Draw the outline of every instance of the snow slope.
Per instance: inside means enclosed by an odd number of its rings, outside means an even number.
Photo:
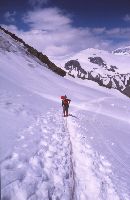
[[[130,200],[130,145],[129,141],[130,137],[130,100],[117,91],[99,87],[94,83],[90,81],[86,81],[87,84],[82,83],[81,80],[75,80],[69,76],[65,78],[58,76],[45,67],[35,58],[25,53],[25,49],[18,43],[2,32],[0,32],[0,97],[0,117],[1,121],[0,126],[1,129],[0,138],[1,184],[1,199],[4,200],[51,200]],[[66,94],[71,99],[70,114],[69,118],[63,118],[61,105],[60,96]]]

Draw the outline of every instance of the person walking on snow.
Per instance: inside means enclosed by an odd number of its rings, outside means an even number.
[[[67,98],[66,94],[62,100],[62,104],[64,117],[67,117],[68,115],[69,103],[70,105],[71,100]]]

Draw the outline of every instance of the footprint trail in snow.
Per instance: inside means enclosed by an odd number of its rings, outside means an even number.
[[[120,198],[116,192],[116,190],[109,176],[112,173],[111,168],[111,164],[102,156],[95,152],[94,151],[89,144],[87,144],[88,141],[86,139],[81,133],[76,131],[77,130],[79,125],[73,120],[69,119],[68,127],[70,134],[70,139],[72,143],[73,159],[73,163],[74,167],[73,167],[75,174],[75,186],[74,199],[79,200],[120,200]]]
[[[70,117],[66,118],[61,117],[61,114],[53,110],[52,110],[44,116],[39,116],[35,122],[21,132],[21,134],[17,140],[17,143],[12,154],[1,163],[1,176],[2,182],[1,186],[2,192],[2,200],[114,200],[127,200],[130,198],[126,195],[120,197],[117,192],[110,175],[112,174],[111,165],[103,156],[94,151],[86,139],[81,133],[79,126],[78,119]]]
[[[65,129],[63,119],[56,114],[53,116],[51,112],[48,112],[46,116],[40,116],[35,123],[31,125],[26,129],[21,132],[21,136],[18,138],[17,143],[12,154],[2,162],[1,167],[2,175],[2,199],[11,200],[45,200],[49,199],[62,200],[72,199],[73,191],[73,176],[71,156],[71,145],[69,140],[69,136]]]

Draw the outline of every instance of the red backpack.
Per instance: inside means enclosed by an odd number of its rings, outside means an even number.
[[[63,102],[64,105],[68,105],[69,103],[68,99],[64,99]]]

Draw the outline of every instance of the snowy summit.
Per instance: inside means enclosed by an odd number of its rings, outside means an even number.
[[[68,61],[66,59],[65,68],[68,72],[69,75],[80,78],[84,80],[88,79],[96,82],[101,86],[103,86],[109,88],[114,88],[118,90],[124,94],[130,97],[130,68],[129,64],[130,62],[130,57],[128,56],[122,56],[107,52],[107,51],[90,48],[82,51],[71,57]]]

